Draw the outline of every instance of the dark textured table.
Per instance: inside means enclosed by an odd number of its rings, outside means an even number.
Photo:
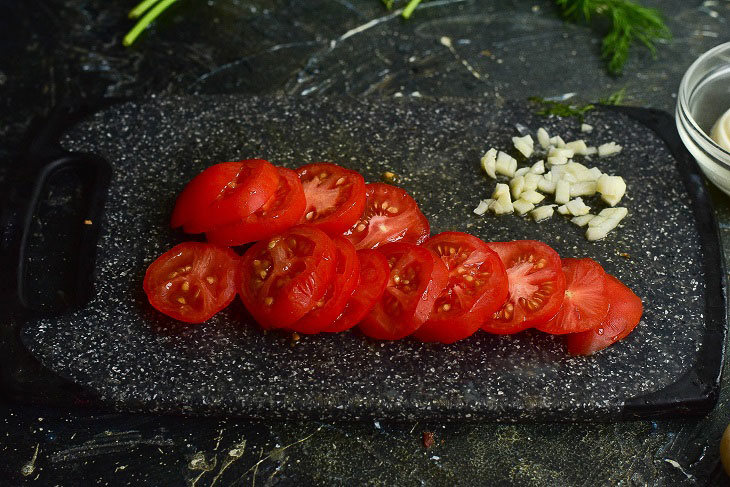
[[[663,8],[675,38],[660,45],[656,59],[637,49],[621,77],[607,76],[599,59],[600,38],[593,30],[560,22],[550,1],[434,1],[424,4],[408,23],[385,11],[378,0],[300,1],[182,0],[130,49],[121,48],[121,36],[131,25],[125,13],[135,2],[84,0],[17,2],[6,0],[0,18],[0,178],[16,161],[31,123],[61,100],[88,101],[95,106],[110,98],[196,93],[277,94],[312,97],[342,94],[373,97],[411,96],[477,98],[500,105],[504,100],[575,93],[574,100],[592,101],[625,87],[627,104],[673,110],[681,74],[706,49],[729,40],[730,1],[645,1]],[[1,485],[240,485],[244,484],[523,485],[728,485],[718,459],[719,438],[730,417],[726,377],[718,405],[705,419],[605,424],[527,424],[341,423],[308,421],[256,421],[102,414],[2,404]],[[716,210],[724,239],[730,243],[730,199],[713,189]],[[423,444],[423,432],[434,432],[435,443],[428,450]],[[439,42],[442,35],[452,39],[452,49]]]

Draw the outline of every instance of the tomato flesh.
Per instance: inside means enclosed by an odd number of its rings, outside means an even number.
[[[280,176],[277,190],[261,208],[239,222],[218,227],[206,232],[206,237],[208,241],[224,245],[239,245],[264,239],[280,233],[293,226],[303,214],[305,209],[305,196],[297,174],[292,170],[284,168],[277,168]]]
[[[250,215],[260,208],[276,191],[279,179],[279,171],[267,161],[259,159],[251,159],[237,162],[225,162],[209,167],[190,181],[177,200],[171,221],[173,227],[183,226],[184,231],[188,233],[201,233],[223,225],[234,223]]]
[[[449,280],[446,287],[435,301],[431,317],[414,334],[415,338],[427,342],[453,343],[471,335],[506,302],[508,290],[507,273],[499,257],[486,243],[474,236],[459,232],[444,232],[429,239],[422,245],[438,255],[449,270]]]
[[[387,259],[378,251],[366,249],[357,251],[360,267],[359,284],[346,304],[345,308],[333,323],[321,331],[328,332],[340,332],[350,329],[359,323],[370,311],[382,296],[389,278],[390,270]]]
[[[608,313],[599,325],[593,329],[584,332],[567,335],[567,350],[572,355],[588,355],[605,348],[623,339],[631,333],[640,321],[643,310],[641,299],[619,280],[608,273],[606,279],[605,291],[609,301]]]
[[[340,235],[332,239],[336,247],[337,262],[335,274],[323,298],[317,302],[315,308],[289,327],[291,330],[306,334],[313,334],[321,331],[332,324],[343,311],[348,301],[357,287],[360,273],[360,263],[354,246]]]
[[[192,323],[202,323],[230,304],[236,293],[236,271],[239,258],[231,249],[211,244],[195,242],[185,242],[174,247],[156,259],[147,269],[143,283],[143,287],[151,305],[161,312],[177,320]]]
[[[435,254],[426,248],[403,242],[384,244],[379,251],[387,258],[390,268],[390,275],[383,295],[359,325],[360,330],[369,337],[384,340],[397,340],[413,333],[430,317],[434,302],[448,283],[448,270],[442,260]]]
[[[430,232],[430,227],[428,221],[422,213],[414,199],[403,189],[383,183],[372,183],[366,185],[366,200],[365,209],[359,219],[344,235],[355,245],[356,249],[372,249],[391,242],[401,241],[418,245],[426,240]]]
[[[293,227],[285,232],[259,242],[250,247],[242,257],[240,265],[239,294],[246,308],[263,328],[275,328],[288,327],[301,318],[315,307],[317,302],[322,299],[334,275],[336,262],[336,249],[331,239],[322,231],[310,226],[302,225]]]
[[[358,173],[330,163],[316,163],[300,167],[296,170],[302,183],[306,201],[306,209],[299,222],[313,225],[331,235],[341,234],[351,227],[360,217],[364,210],[366,198],[364,178]]]
[[[608,313],[609,305],[609,299],[605,291],[606,274],[600,264],[589,258],[578,259],[565,257],[562,261],[562,269],[566,279],[566,287],[563,302],[559,311],[551,320],[545,323],[536,325],[536,328],[547,333],[556,334],[575,333],[589,330],[598,326]]]
[[[562,303],[565,290],[565,277],[562,271],[560,256],[550,247],[540,241],[523,240],[508,242],[494,242],[488,244],[499,256],[507,272],[509,292],[506,302],[492,317],[483,324],[482,329],[490,333],[505,334],[515,333],[548,321],[557,313]]]

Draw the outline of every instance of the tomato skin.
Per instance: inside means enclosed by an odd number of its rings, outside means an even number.
[[[355,248],[349,241],[340,236],[331,238],[336,248],[337,260],[335,274],[322,300],[318,302],[317,307],[287,328],[300,333],[309,334],[318,333],[332,324],[343,311],[359,282],[360,264]]]
[[[565,296],[560,309],[556,315],[546,323],[537,324],[536,328],[541,331],[552,334],[561,334],[583,332],[597,327],[606,316],[609,308],[609,298],[605,292],[606,280],[606,274],[601,265],[589,258],[576,259],[572,258],[563,258],[562,267],[566,280]]]
[[[414,199],[404,190],[395,186],[382,183],[371,183],[366,185],[366,200],[365,209],[359,220],[343,234],[358,250],[365,249],[373,249],[388,243],[399,241],[418,245],[425,241],[430,233],[430,227],[427,219],[422,213]]]
[[[189,323],[202,323],[230,304],[236,293],[236,284],[238,255],[229,248],[206,243],[194,242],[184,242],[174,247],[157,258],[147,269],[143,283],[143,287],[150,303],[157,310],[177,320]]]
[[[306,204],[303,189],[297,174],[292,170],[284,168],[277,168],[279,173],[279,183],[276,191],[262,207],[252,214],[240,221],[235,223],[218,227],[206,232],[206,239],[211,242],[223,245],[235,246],[268,238],[282,232],[295,225],[304,212]]]
[[[178,198],[170,223],[174,227],[182,225],[186,233],[201,233],[223,225],[234,223],[250,215],[264,205],[277,189],[279,180],[279,174],[275,167],[267,161],[260,159],[251,159],[242,161],[220,163],[206,169],[190,181]]]
[[[358,286],[346,304],[345,308],[333,323],[321,331],[333,333],[345,331],[357,325],[370,311],[382,296],[389,279],[390,269],[387,259],[378,251],[366,249],[356,251],[360,264],[360,273]]]
[[[499,257],[486,243],[474,236],[459,232],[444,232],[430,238],[423,245],[441,258],[449,271],[449,282],[435,302],[431,317],[413,334],[416,339],[426,342],[452,343],[474,334],[486,320],[505,303],[508,292],[508,283],[506,271]]]
[[[607,315],[596,328],[584,332],[567,335],[566,340],[568,352],[572,355],[590,355],[611,345],[621,340],[630,334],[639,323],[643,312],[643,306],[640,298],[619,280],[607,273],[606,286],[606,294],[609,299],[609,309]]]
[[[241,259],[239,269],[239,295],[246,308],[264,329],[288,327],[314,308],[317,302],[322,299],[335,273],[336,259],[336,249],[331,239],[322,231],[308,225],[299,225],[268,239],[259,241],[248,249]]]
[[[359,328],[368,337],[383,340],[396,340],[411,334],[427,321],[431,314],[435,300],[448,283],[448,270],[442,260],[435,254],[426,248],[403,242],[385,244],[378,250],[387,258],[391,268],[388,282],[382,297],[360,323]]]
[[[512,334],[548,321],[557,313],[562,303],[565,290],[565,280],[559,255],[550,247],[542,242],[530,240],[518,240],[510,242],[492,242],[487,244],[500,256],[507,272],[509,289],[507,301],[493,316],[481,326],[484,331],[499,334]],[[538,297],[536,309],[525,309],[521,303],[520,298],[528,299],[525,304]]]
[[[362,215],[366,203],[365,188],[365,180],[359,173],[331,163],[315,163],[299,167],[296,171],[302,183],[307,204],[306,209],[298,223],[310,224],[331,235],[337,235],[341,234],[351,227]]]

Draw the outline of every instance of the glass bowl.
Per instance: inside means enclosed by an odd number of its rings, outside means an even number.
[[[730,151],[721,147],[709,135],[715,122],[730,108],[730,42],[715,47],[702,55],[690,66],[684,75],[680,84],[675,115],[678,132],[684,144],[697,161],[701,169],[708,179],[730,196]]]

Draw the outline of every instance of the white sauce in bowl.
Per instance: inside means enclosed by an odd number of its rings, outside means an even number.
[[[724,149],[730,152],[730,109],[728,109],[715,123],[711,131],[711,136],[714,141]]]

